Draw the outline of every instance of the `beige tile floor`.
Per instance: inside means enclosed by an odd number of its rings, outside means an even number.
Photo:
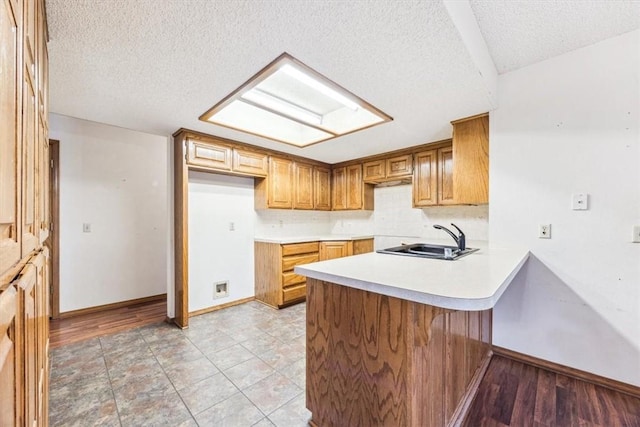
[[[275,426],[306,426],[311,414],[305,407],[305,304],[300,304],[277,311],[255,301],[191,318],[189,328],[184,330],[162,323],[57,348],[51,351],[50,426]]]

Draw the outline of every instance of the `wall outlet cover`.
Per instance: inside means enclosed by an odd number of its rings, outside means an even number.
[[[550,239],[551,237],[551,224],[540,224],[539,227],[538,237],[544,239]]]
[[[572,209],[575,210],[587,210],[588,208],[588,194],[586,193],[576,193],[572,194]]]
[[[632,242],[635,243],[640,243],[640,225],[636,225],[634,226],[633,227],[633,233]]]

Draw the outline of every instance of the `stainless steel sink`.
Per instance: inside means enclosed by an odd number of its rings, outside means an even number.
[[[421,243],[415,243],[417,244],[403,245],[376,251],[379,253],[429,258],[448,260],[455,260],[479,250],[476,248],[466,248],[462,250],[455,246],[437,245]]]

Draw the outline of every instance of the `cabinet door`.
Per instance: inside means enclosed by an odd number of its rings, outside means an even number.
[[[413,168],[413,160],[411,154],[406,154],[408,155],[397,156],[386,160],[386,177],[389,178],[402,177],[407,176],[412,174]]]
[[[331,202],[333,210],[343,210],[347,209],[347,198],[346,194],[347,190],[347,184],[346,167],[340,167],[332,170],[332,183],[331,188],[332,200]]]
[[[350,210],[357,210],[363,208],[363,191],[362,170],[362,165],[358,164],[359,165],[352,165],[347,167],[346,173],[347,175],[346,208]]]
[[[321,242],[320,245],[319,256],[319,260],[321,261],[338,258],[349,256],[352,254],[352,246],[351,242],[345,241],[332,241],[328,242]]]
[[[36,58],[37,76],[38,100],[38,108],[40,120],[44,123],[44,127],[48,129],[48,55],[46,35],[45,10],[45,5],[43,0],[36,0],[37,4],[37,54]]]
[[[10,2],[3,0],[0,5],[0,39],[4,42],[0,51],[0,115],[0,183],[2,187],[0,195],[0,277],[19,261],[21,256],[21,238],[18,228],[20,179],[18,173],[21,161],[20,154],[20,129],[18,125],[20,121],[22,93],[19,89],[18,39],[17,22],[20,12],[13,9]]]
[[[21,417],[19,404],[21,393],[20,369],[19,364],[21,359],[18,338],[20,334],[20,321],[18,313],[18,299],[15,287],[11,286],[4,291],[0,293],[0,412],[0,426],[16,426],[21,425]]]
[[[274,157],[269,157],[269,173],[267,178],[268,182],[267,199],[269,208],[278,208],[291,209],[293,205],[292,199],[293,193],[293,161]]]
[[[263,177],[267,175],[268,167],[268,154],[235,148],[233,150],[233,171],[235,172],[246,173],[255,176],[261,176]]]
[[[362,239],[353,241],[353,255],[356,255],[366,253],[373,252],[374,248],[374,239]]]
[[[188,140],[187,163],[191,165],[204,167],[217,170],[230,171],[232,167],[232,148],[229,146],[221,144],[215,144],[193,140]]]
[[[415,165],[413,183],[413,207],[419,207],[437,205],[437,149],[420,152],[415,155]]]
[[[381,180],[385,178],[386,161],[383,159],[367,162],[363,164],[363,180],[366,182],[375,182]]]
[[[26,256],[38,246],[40,228],[37,222],[37,179],[36,175],[37,169],[37,153],[38,129],[36,120],[37,114],[37,106],[34,82],[29,71],[31,64],[27,63],[25,67],[23,86],[23,104],[22,125],[23,129],[22,150],[22,183],[21,187],[22,195],[22,257]]]
[[[312,165],[296,162],[294,165],[294,192],[293,209],[304,209],[309,210],[314,208],[313,180],[314,174]]]
[[[453,191],[455,204],[483,204],[488,203],[489,174],[489,118],[487,114],[479,117],[453,123],[453,157],[455,161],[453,168]]]
[[[453,178],[454,164],[452,147],[445,147],[438,149],[438,177],[437,181],[438,193],[438,204],[442,205],[455,203],[454,197]]]
[[[314,167],[314,208],[317,210],[331,210],[331,174],[328,168]]]
[[[36,275],[36,268],[28,263],[23,270],[16,284],[19,296],[19,303],[22,329],[21,352],[23,356],[23,387],[24,417],[24,425],[33,426],[37,425],[37,409],[38,387],[39,382],[37,365],[38,361],[37,353],[38,343],[37,324],[36,317],[37,303],[36,284],[37,280]]]

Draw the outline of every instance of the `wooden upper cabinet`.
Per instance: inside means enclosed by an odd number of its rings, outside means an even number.
[[[332,169],[331,199],[332,210],[343,210],[347,209],[346,196],[347,185],[346,182],[346,167],[340,167]]]
[[[321,167],[314,167],[314,208],[317,210],[331,210],[331,173],[330,169]]]
[[[338,258],[344,257],[352,255],[353,251],[353,242],[349,241],[324,241],[320,242],[319,251],[319,260],[321,261]]]
[[[12,7],[10,2],[4,1],[0,5],[0,37],[4,41],[0,53],[0,114],[0,183],[2,187],[0,194],[0,261],[0,277],[3,283],[10,279],[3,277],[11,267],[18,263],[21,257],[21,238],[18,227],[20,214],[18,197],[20,186],[19,174],[21,161],[20,155],[21,139],[19,124],[21,115],[21,104],[22,94],[18,71],[21,65],[19,61],[17,24],[20,14]]]
[[[413,171],[413,158],[412,154],[405,154],[392,157],[374,160],[363,163],[363,181],[366,183],[381,183],[387,181],[403,178],[410,178]]]
[[[268,156],[266,153],[242,149],[233,147],[233,163],[232,168],[234,172],[244,173],[255,176],[266,176],[268,172]]]
[[[270,156],[269,161],[269,173],[266,179],[267,185],[267,208],[274,208],[291,209],[293,206],[293,161],[286,159]]]
[[[486,204],[489,200],[489,118],[486,114],[452,122],[453,128],[453,196],[455,204]]]
[[[40,119],[46,128],[48,128],[48,60],[47,39],[45,17],[45,5],[43,0],[37,0],[36,13],[37,24],[36,31],[37,36],[36,53],[37,74],[38,102],[38,108]]]
[[[190,138],[187,142],[187,163],[191,165],[224,171],[231,171],[232,167],[232,147],[225,144],[198,141]]]
[[[363,163],[363,180],[366,182],[376,182],[382,180],[386,178],[386,162],[383,158],[378,160],[371,161]]]
[[[373,185],[363,183],[362,164],[355,164],[342,167],[334,168],[332,172],[332,210],[373,210]]]
[[[453,177],[454,171],[454,166],[453,151],[452,147],[444,147],[437,150],[438,158],[438,175],[437,182],[438,204],[443,205],[452,204],[456,204],[454,197]]]
[[[22,181],[21,185],[22,199],[21,209],[22,213],[22,247],[21,254],[24,258],[38,246],[39,238],[39,226],[37,222],[37,210],[38,206],[37,195],[37,160],[37,145],[38,139],[36,94],[33,80],[30,73],[25,71],[23,85],[22,142]],[[27,62],[25,69],[31,68]]]
[[[415,155],[415,163],[413,183],[412,189],[413,193],[413,207],[421,207],[437,205],[438,201],[437,193],[437,171],[438,167],[437,156],[437,149],[421,151]]]
[[[456,204],[453,198],[453,153],[451,145],[447,145],[442,147],[416,153],[415,158],[415,165],[413,185],[413,207],[421,207]]]
[[[413,156],[409,154],[393,157],[386,160],[386,178],[396,178],[408,176],[412,175],[413,169]]]
[[[293,203],[293,209],[301,209],[310,210],[314,209],[314,171],[312,165],[303,163],[295,162],[294,165],[294,180]]]

